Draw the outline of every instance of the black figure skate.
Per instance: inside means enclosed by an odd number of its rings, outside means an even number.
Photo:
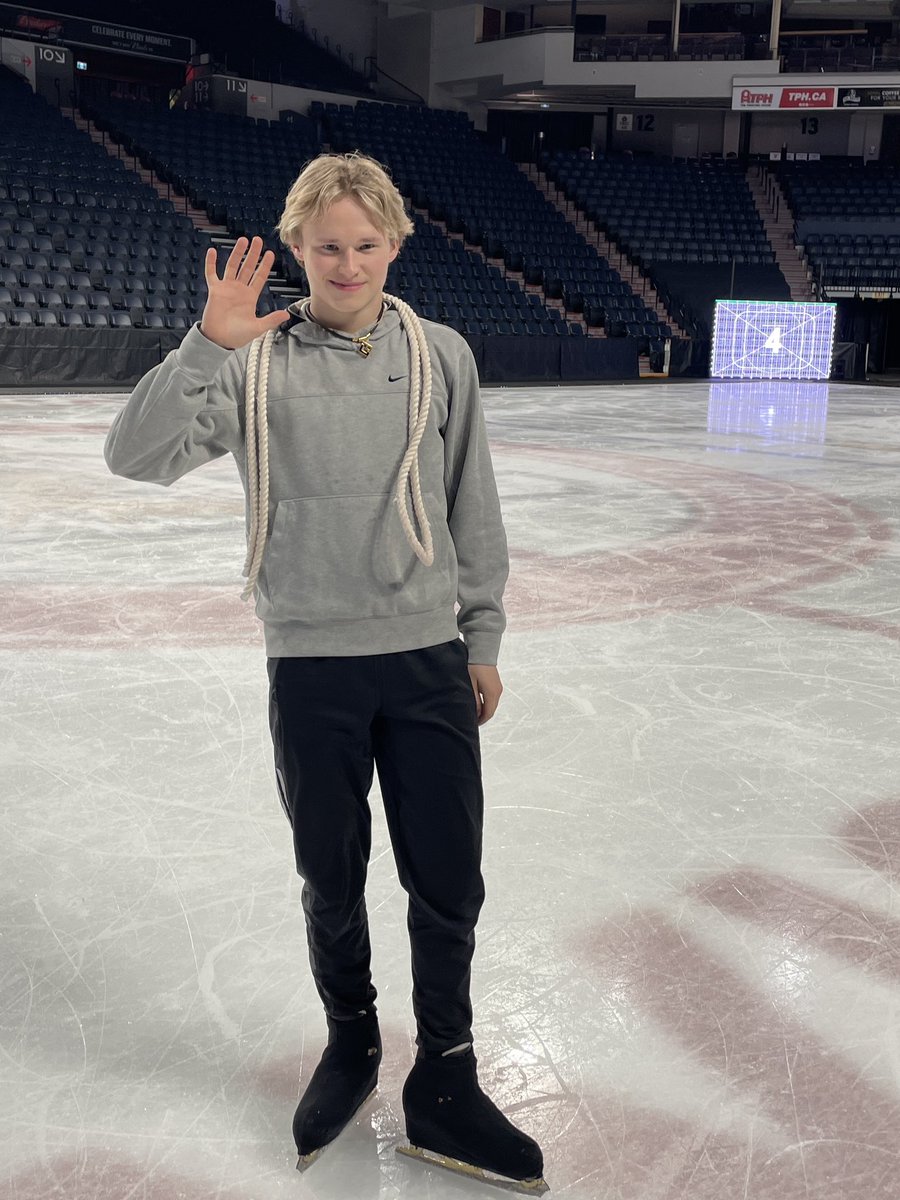
[[[382,1049],[377,1019],[374,1012],[368,1012],[357,1019],[339,1021],[327,1017],[329,1033],[328,1044],[296,1110],[293,1122],[293,1133],[299,1156],[297,1170],[304,1171],[350,1122],[376,1088]]]
[[[543,1156],[536,1142],[516,1128],[481,1090],[477,1079],[475,1054],[470,1050],[442,1057],[418,1059],[404,1086],[402,1097],[409,1145],[398,1148],[399,1152],[460,1173],[478,1178],[507,1190],[538,1197],[549,1190],[543,1178]]]

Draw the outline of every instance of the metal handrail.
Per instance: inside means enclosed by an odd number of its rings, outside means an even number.
[[[406,91],[423,105],[427,104],[426,99],[407,85],[393,76],[378,65],[374,56],[367,56],[364,61],[364,76],[372,82],[377,83],[379,76],[383,76]]]

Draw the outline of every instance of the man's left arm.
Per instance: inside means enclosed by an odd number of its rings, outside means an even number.
[[[495,712],[503,688],[496,668],[501,640],[506,624],[503,595],[509,572],[508,549],[487,437],[475,361],[468,346],[463,342],[456,370],[448,381],[448,419],[444,432],[445,486],[449,526],[455,548],[459,570],[457,623],[467,646],[470,673],[478,707],[479,724],[484,724]]]

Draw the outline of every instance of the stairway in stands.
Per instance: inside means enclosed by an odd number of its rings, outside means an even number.
[[[567,201],[564,195],[538,166],[528,163],[520,163],[519,168],[534,185],[567,219],[584,238],[597,247],[598,252],[630,283],[636,294],[640,294],[643,301],[656,312],[660,320],[670,325],[678,337],[689,337],[667,309],[647,276],[635,277],[634,264],[612,244],[608,240],[599,228],[585,217],[572,202]]]
[[[767,238],[775,253],[776,262],[788,285],[792,300],[803,302],[815,300],[811,275],[807,267],[802,248],[796,245],[793,214],[775,176],[754,164],[747,169],[746,178],[756,207],[764,223]]]

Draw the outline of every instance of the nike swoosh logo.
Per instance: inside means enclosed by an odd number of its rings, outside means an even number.
[[[394,376],[388,375],[388,382],[394,382],[407,377],[404,375]]]

